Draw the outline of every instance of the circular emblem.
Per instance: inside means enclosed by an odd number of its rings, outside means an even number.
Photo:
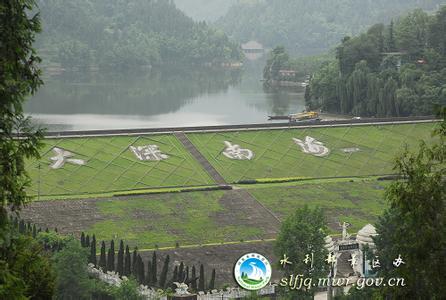
[[[266,286],[269,282],[271,278],[271,266],[268,260],[263,256],[257,253],[248,253],[239,258],[235,265],[234,271],[234,275],[237,282],[242,288],[249,290],[257,290],[261,289]]]

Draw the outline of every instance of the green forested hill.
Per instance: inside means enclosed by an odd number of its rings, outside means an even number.
[[[334,46],[346,35],[355,35],[365,30],[370,26],[379,22],[389,22],[393,18],[417,7],[427,10],[438,10],[438,4],[446,3],[446,0],[311,0],[244,0],[233,6],[224,17],[219,20],[217,24],[229,35],[244,43],[252,39],[257,40],[268,47],[273,47],[277,45],[284,45],[291,54],[317,54],[325,51]]]
[[[237,2],[237,0],[175,0],[175,3],[179,9],[180,9],[195,20],[202,21],[200,20],[210,21],[214,21],[223,16],[233,4]]]
[[[319,71],[315,73],[307,90],[306,96],[307,104],[313,109],[321,109],[332,112],[368,116],[392,116],[429,115],[435,113],[435,106],[446,106],[446,6],[443,6],[435,15],[429,15],[418,9],[401,18],[397,19],[386,26],[379,24],[373,26],[366,32],[354,38],[345,37],[336,50],[337,59],[321,67]]]
[[[172,0],[132,0],[128,1],[112,0],[39,0],[38,5],[41,12],[43,30],[38,39],[38,47],[44,58],[53,62],[60,62],[64,67],[95,65],[104,66],[123,67],[172,63],[193,63],[197,64],[226,62],[240,59],[240,54],[237,45],[231,42],[223,32],[212,29],[203,23],[196,23],[177,8]]]

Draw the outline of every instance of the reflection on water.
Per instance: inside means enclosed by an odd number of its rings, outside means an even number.
[[[268,115],[295,113],[304,109],[304,89],[291,92],[274,93],[263,90],[261,80],[261,66],[248,66],[243,71],[179,68],[156,71],[116,73],[110,72],[104,73],[73,72],[45,79],[45,84],[33,98],[26,105],[26,111],[31,114],[36,122],[43,124],[51,130],[70,130],[165,127],[256,123],[266,123]]]

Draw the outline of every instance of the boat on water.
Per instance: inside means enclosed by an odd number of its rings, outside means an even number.
[[[269,120],[288,120],[291,122],[306,121],[315,120],[320,120],[320,116],[318,112],[311,111],[309,112],[305,112],[293,114],[291,114],[287,116],[269,116]]]

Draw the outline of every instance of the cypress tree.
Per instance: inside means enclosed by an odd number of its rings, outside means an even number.
[[[19,222],[17,218],[18,217],[14,217],[13,222],[13,227],[16,229],[20,228],[19,227]]]
[[[119,252],[118,250],[117,267],[117,273],[122,276],[124,273],[124,244],[122,239],[120,242]]]
[[[96,239],[94,234],[92,240],[90,247],[90,255],[89,262],[96,266],[97,265],[96,248]]]
[[[26,226],[24,221],[22,220],[20,220],[19,225],[19,233],[20,233],[24,234],[25,232],[25,228]]]
[[[140,255],[138,254],[137,258],[138,262],[137,273],[138,271],[138,280],[140,284],[144,284],[145,280],[145,268],[144,263]]]
[[[80,243],[81,241],[81,246],[83,247],[87,246],[85,244],[85,237],[84,232],[81,232]]]
[[[114,246],[114,242],[115,241],[111,240],[110,247],[108,252],[107,261],[107,271],[114,271],[115,267],[115,255]]]
[[[126,247],[124,261],[124,276],[130,276],[131,274],[131,259],[129,247],[127,244]]]
[[[175,282],[179,282],[178,277],[179,279],[179,273],[178,273],[179,271],[178,266],[175,266],[173,273],[172,280],[171,279],[172,283]]]
[[[205,289],[205,284],[204,271],[204,267],[202,263],[200,266],[200,273],[198,287],[199,291],[203,291],[204,293]]]
[[[388,40],[387,47],[389,52],[392,52],[396,50],[396,46],[394,34],[394,22],[392,18],[390,25],[389,24]]]
[[[106,252],[105,243],[106,242],[102,241],[101,248],[101,250],[99,262],[99,267],[105,272],[107,267],[106,256]]]
[[[187,282],[189,279],[189,266],[186,266],[184,277],[182,280],[183,282]]]
[[[170,258],[168,254],[165,259],[162,271],[160,277],[159,285],[162,289],[163,288],[166,286],[166,282],[168,270],[168,268]]]
[[[27,234],[30,234],[32,230],[32,227],[30,222],[27,222],[26,231]]]
[[[151,276],[152,276],[151,281],[152,284],[155,285],[157,284],[157,259],[156,252],[153,252],[152,260],[151,267],[152,265]]]
[[[197,283],[196,270],[195,266],[192,266],[191,277],[191,287],[193,291],[197,291]]]
[[[209,284],[209,290],[211,290],[215,289],[215,284],[216,270],[214,269],[213,268],[211,278]]]
[[[131,264],[131,274],[133,274],[136,279],[138,274],[137,269],[138,264],[137,257],[138,253],[137,251],[137,247],[135,247],[133,253]]]
[[[85,247],[90,247],[90,238],[88,234],[87,234],[85,238]]]
[[[145,279],[145,284],[150,287],[151,285],[152,287],[152,281],[151,283],[152,277],[152,273],[151,275],[152,267],[151,262],[149,259],[147,262],[147,272],[145,277],[146,281]]]
[[[177,282],[182,282],[184,277],[184,266],[183,262],[181,262],[179,267],[178,270]]]

